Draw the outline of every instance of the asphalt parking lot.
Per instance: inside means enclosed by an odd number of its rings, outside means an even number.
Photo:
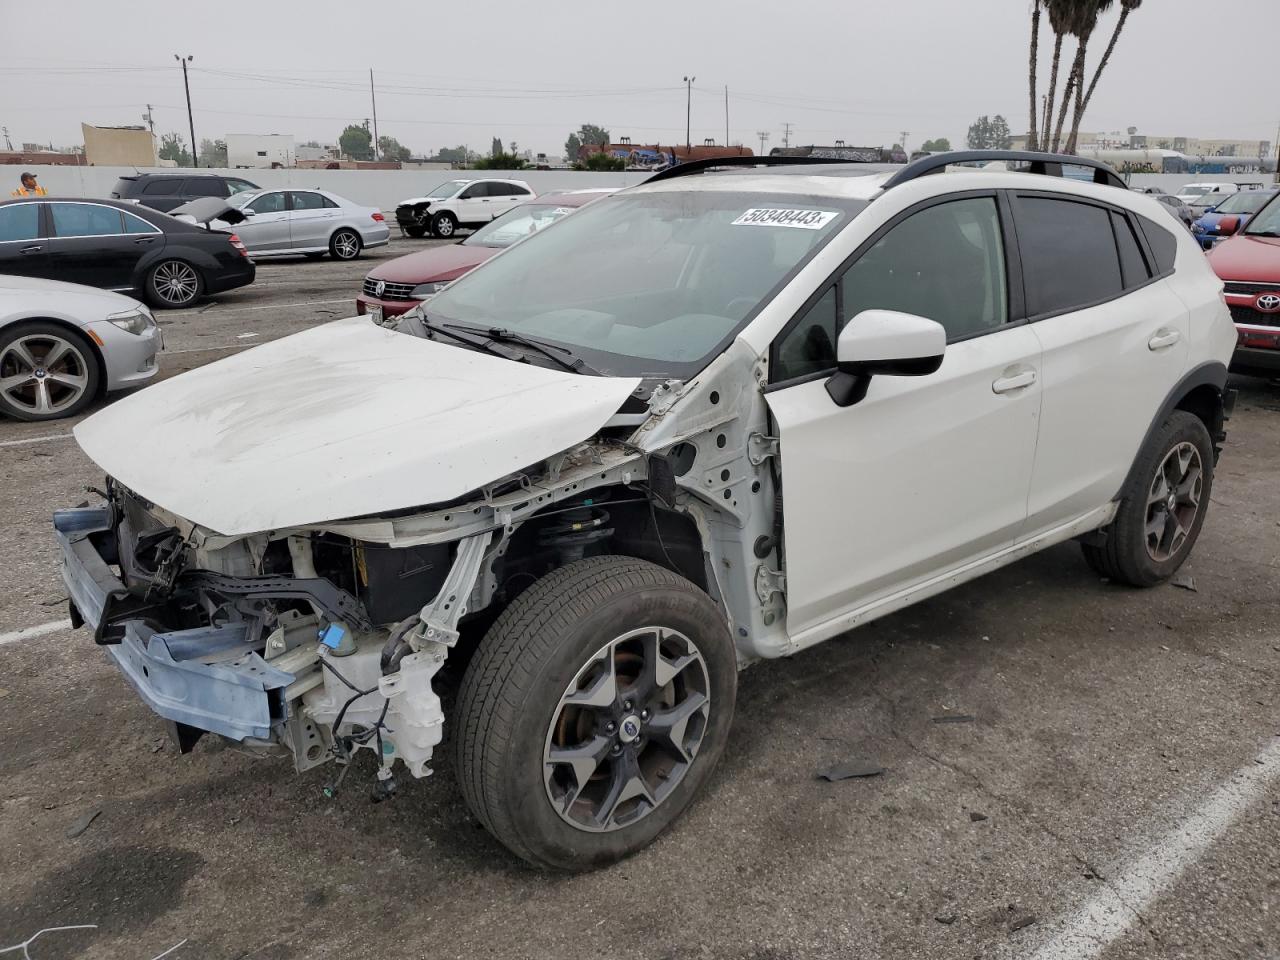
[[[0,562],[8,589],[0,593],[0,706],[6,722],[0,764],[0,948],[49,926],[95,923],[96,929],[51,933],[31,947],[31,957],[151,958],[185,940],[171,957],[202,959],[568,957],[777,960],[808,958],[1280,958],[1280,485],[1280,386],[1237,378],[1240,395],[1204,531],[1179,585],[1138,592],[1099,581],[1067,543],[785,661],[757,664],[742,675],[731,746],[707,793],[670,832],[631,860],[589,876],[539,875],[516,862],[471,819],[457,794],[445,750],[432,779],[406,785],[391,803],[369,804],[368,779],[353,771],[336,800],[325,799],[326,769],[297,776],[285,761],[255,760],[206,739],[184,758],[88,635],[70,630],[48,519],[53,508],[78,503],[101,477],[68,436],[71,424],[0,423]],[[430,243],[398,240],[354,263],[291,261],[261,264],[256,283],[189,310],[163,313],[165,377],[351,312],[360,280],[374,262]],[[815,772],[843,760],[884,769],[880,775],[826,783]]]

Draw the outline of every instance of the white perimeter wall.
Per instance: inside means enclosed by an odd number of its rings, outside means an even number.
[[[390,212],[401,199],[425,194],[437,185],[451,179],[489,177],[524,179],[539,194],[560,190],[610,186],[623,187],[642,183],[649,175],[641,172],[613,173],[561,171],[329,170],[295,169],[232,170],[216,169],[207,172],[246,178],[264,187],[311,187],[329,190],[353,201]],[[9,191],[17,187],[19,174],[25,169],[35,173],[52,196],[107,197],[119,176],[141,172],[176,173],[174,169],[121,167],[23,166],[0,165],[0,199],[7,198]],[[1218,176],[1208,175],[1136,174],[1131,177],[1132,186],[1159,185],[1172,194],[1184,183],[1203,181],[1255,182],[1272,184],[1271,174]],[[900,169],[894,165],[866,164],[866,173]]]

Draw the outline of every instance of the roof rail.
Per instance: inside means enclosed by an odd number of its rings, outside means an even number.
[[[1093,172],[1093,183],[1126,188],[1125,182],[1113,168],[1097,160],[1070,155],[1010,150],[973,150],[969,151],[956,151],[930,155],[911,162],[891,177],[884,185],[885,190],[920,177],[942,171],[949,165],[982,161],[1018,161],[1029,164],[1029,173],[1062,177],[1064,165],[1091,168]]]
[[[707,158],[688,161],[658,172],[643,182],[646,184],[688,175],[699,174],[707,170],[718,167],[779,166],[790,165],[823,165],[842,164],[859,165],[865,162],[856,160],[827,158],[776,156],[735,156],[719,158]]]

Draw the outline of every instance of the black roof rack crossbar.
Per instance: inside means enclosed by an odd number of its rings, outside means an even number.
[[[735,156],[719,158],[707,158],[688,161],[658,172],[643,182],[650,183],[682,176],[702,173],[707,170],[719,167],[741,167],[758,166],[860,164],[864,161],[845,159],[767,155],[769,156]]]
[[[1070,155],[1010,150],[974,150],[970,151],[955,151],[931,155],[915,160],[893,175],[884,185],[885,190],[926,175],[940,172],[950,165],[986,161],[1017,161],[1028,164],[1029,173],[1063,177],[1063,165],[1089,168],[1093,170],[1093,183],[1126,188],[1125,182],[1113,168],[1097,160]]]

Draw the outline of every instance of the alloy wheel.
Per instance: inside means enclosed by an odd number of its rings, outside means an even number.
[[[1157,469],[1148,490],[1145,536],[1148,555],[1156,562],[1165,562],[1180,550],[1194,526],[1199,511],[1203,489],[1204,471],[1199,451],[1194,444],[1185,441],[1179,443],[1170,450]]]
[[[435,231],[440,238],[447,238],[453,235],[455,228],[453,220],[448,217],[442,217],[436,222]]]
[[[19,337],[0,350],[0,393],[7,401],[26,413],[41,416],[54,415],[69,409],[82,398],[89,385],[88,360],[74,344],[56,335],[40,333]]]
[[[353,259],[358,255],[360,248],[358,239],[352,232],[344,231],[337,234],[333,240],[334,253],[339,258],[345,260]]]
[[[560,817],[579,830],[605,833],[632,825],[656,809],[671,795],[693,764],[707,727],[711,708],[709,675],[706,662],[694,643],[683,633],[664,627],[648,625],[611,640],[590,657],[565,690],[553,714],[544,747],[544,782],[548,798]]]
[[[196,296],[199,289],[199,278],[194,268],[181,261],[167,261],[156,268],[153,282],[157,295],[169,304],[180,306],[192,301]]]

